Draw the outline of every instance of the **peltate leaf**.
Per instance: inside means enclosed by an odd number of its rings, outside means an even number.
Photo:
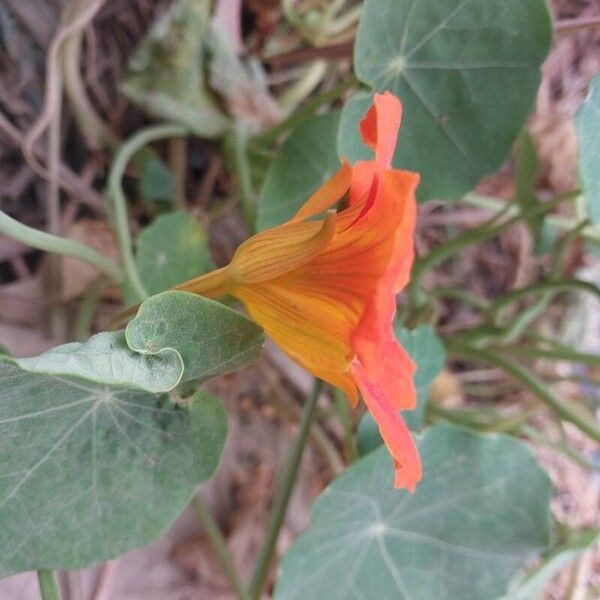
[[[382,447],[355,463],[326,489],[313,505],[313,525],[294,544],[283,560],[275,595],[277,600],[344,600],[351,598],[386,600],[494,600],[504,593],[515,570],[549,544],[551,483],[525,444],[507,436],[477,434],[461,428],[443,425],[426,430],[418,443],[424,467],[424,478],[414,494],[392,488],[392,464],[386,449]]]
[[[395,166],[420,172],[422,177],[418,192],[419,200],[457,197],[473,188],[481,178],[497,169],[507,155],[533,104],[540,79],[540,67],[548,52],[551,39],[551,20],[545,0],[373,0],[366,0],[356,40],[354,55],[355,71],[359,79],[379,92],[390,90],[400,98],[404,106],[403,125],[394,160]],[[345,105],[340,123],[339,152],[353,160],[371,155],[360,140],[356,125],[370,104],[370,98],[360,95]]]
[[[205,273],[212,268],[207,235],[201,224],[188,213],[177,211],[160,216],[141,232],[137,242],[136,260],[141,278],[149,294],[156,294],[194,277]]]
[[[28,373],[9,360],[2,360],[0,366],[3,393],[0,401],[0,577],[30,569],[83,568],[146,544],[162,535],[189,501],[200,483],[212,475],[217,466],[226,436],[226,416],[218,399],[199,393],[190,409],[176,406],[165,396],[108,387],[78,379]]]

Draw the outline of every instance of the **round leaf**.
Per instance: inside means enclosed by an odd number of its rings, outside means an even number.
[[[0,365],[3,393],[0,399],[0,567],[0,577],[29,569],[83,568],[146,544],[162,535],[190,500],[198,485],[212,475],[217,466],[226,436],[226,415],[218,400],[211,396],[199,395],[190,409],[175,406],[165,396],[101,386],[84,380],[29,373],[4,360]]]
[[[579,165],[582,185],[587,205],[588,214],[593,223],[600,224],[600,75],[593,80],[588,97],[578,112],[576,122],[579,141]]]
[[[525,445],[508,436],[476,434],[453,426],[439,426],[427,430],[420,439],[419,447],[424,467],[424,478],[414,494],[392,488],[392,465],[386,449],[380,448],[354,464],[319,496],[313,507],[313,525],[294,544],[283,560],[275,596],[279,600],[308,600],[360,598],[429,600],[492,600],[503,594],[518,567],[549,544],[551,483]]]
[[[136,259],[141,279],[149,294],[156,294],[194,277],[206,273],[212,266],[205,230],[197,220],[185,212],[173,212],[159,217],[142,231],[137,241]]]
[[[403,125],[394,160],[396,166],[420,172],[423,177],[417,194],[420,200],[457,197],[473,188],[481,178],[497,169],[504,159],[532,107],[540,80],[540,66],[548,52],[551,39],[551,20],[545,0],[398,0],[366,0],[356,40],[354,58],[357,77],[378,91],[391,90],[402,100],[404,107]],[[355,160],[366,155],[358,134],[356,124],[368,106],[370,100],[360,96],[344,108],[340,124],[339,153]]]

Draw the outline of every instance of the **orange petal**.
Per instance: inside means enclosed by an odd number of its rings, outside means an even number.
[[[356,387],[347,370],[353,355],[350,338],[353,327],[358,318],[353,309],[337,299],[326,290],[316,288],[311,290],[297,284],[291,276],[284,276],[272,281],[259,284],[237,284],[231,292],[243,302],[249,314],[286,353],[303,367],[318,377],[344,390],[351,399],[356,400]]]
[[[342,165],[335,175],[334,175],[309,198],[292,219],[292,222],[306,219],[319,214],[330,208],[336,203],[345,195],[349,188],[352,175],[352,167],[342,158]]]
[[[395,470],[394,487],[399,488],[405,488],[413,492],[422,475],[421,464],[417,449],[411,434],[394,404],[379,387],[377,382],[372,380],[369,374],[359,361],[353,361],[351,370],[370,412],[377,423],[384,442],[394,460]]]
[[[255,284],[273,279],[304,264],[322,253],[331,240],[335,232],[335,213],[327,212],[323,220],[306,222],[289,222],[283,225],[265,231],[253,236],[238,247],[230,264],[231,275],[238,282]]]
[[[398,98],[387,91],[385,94],[374,94],[374,103],[360,123],[360,130],[364,142],[375,151],[375,162],[380,169],[390,169],[395,149],[402,116],[402,106]]]

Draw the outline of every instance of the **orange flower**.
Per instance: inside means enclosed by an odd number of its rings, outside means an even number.
[[[344,161],[339,171],[314,194],[289,222],[254,236],[239,246],[230,264],[223,268],[185,283],[177,288],[213,298],[229,294],[241,299],[250,315],[288,355],[316,376],[344,390],[354,406],[358,399],[358,387],[395,462],[395,486],[413,490],[421,477],[420,460],[411,435],[398,411],[415,408],[416,395],[412,380],[415,367],[394,336],[392,326],[396,305],[395,295],[407,284],[413,259],[413,238],[416,210],[414,193],[419,181],[418,174],[392,169],[391,163],[400,124],[402,109],[399,100],[390,93],[375,96],[374,103],[359,126],[363,141],[376,152],[374,160],[358,162],[353,168]],[[339,202],[338,213],[328,210]]]

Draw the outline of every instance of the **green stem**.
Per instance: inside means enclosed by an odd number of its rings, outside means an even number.
[[[288,117],[277,124],[265,132],[253,138],[252,144],[267,145],[275,141],[283,133],[294,128],[301,122],[314,114],[321,106],[329,104],[340,97],[343,93],[358,85],[358,80],[352,75],[347,79],[339,83],[326,92],[323,93],[306,102],[302,107],[295,111]]]
[[[455,288],[435,288],[430,291],[431,296],[460,300],[482,310],[488,310],[489,306],[489,302],[485,299],[465,289]]]
[[[575,410],[555,394],[540,380],[534,374],[507,358],[489,349],[471,348],[465,345],[447,340],[446,345],[449,351],[454,354],[478,362],[482,361],[500,368],[531,391],[551,408],[561,418],[572,423],[591,438],[600,443],[600,430],[594,423],[593,417],[581,411]]]
[[[530,441],[548,446],[562,453],[571,460],[591,472],[598,471],[599,467],[592,461],[566,444],[555,442],[545,435],[539,432],[534,428],[524,424],[521,428],[519,433],[529,439]]]
[[[61,596],[54,578],[54,573],[50,570],[45,570],[39,569],[37,573],[39,587],[42,600],[61,600]]]
[[[192,501],[192,506],[220,562],[222,570],[234,589],[237,595],[240,600],[250,600],[250,597],[238,575],[235,567],[225,539],[216,521],[199,496],[197,494]]]
[[[278,482],[274,497],[271,515],[264,542],[259,554],[254,572],[249,587],[251,598],[255,600],[259,600],[265,584],[277,541],[298,472],[304,448],[307,440],[311,422],[319,394],[322,388],[322,381],[317,379],[304,405],[299,432],[289,455],[286,466]]]
[[[326,28],[327,34],[331,36],[337,36],[356,24],[360,19],[362,14],[363,8],[361,4],[359,4],[349,9],[346,13],[339,15],[336,19],[331,21]]]
[[[418,309],[427,302],[421,289],[421,280],[427,271],[445,260],[466,246],[485,241],[498,235],[520,220],[528,219],[551,210],[561,202],[572,196],[559,196],[541,205],[537,205],[529,210],[520,212],[503,222],[496,225],[493,224],[498,215],[492,218],[489,224],[470,230],[459,236],[437,247],[428,254],[416,261],[412,271],[409,292],[411,307]]]
[[[95,311],[107,283],[104,278],[99,278],[91,284],[86,291],[82,301],[80,307],[74,327],[74,337],[75,341],[83,342],[88,338],[91,330]]]
[[[114,213],[115,229],[120,248],[125,273],[139,300],[143,301],[149,296],[139,276],[133,252],[127,212],[127,203],[121,184],[124,173],[128,163],[135,153],[148,144],[155,141],[167,138],[188,136],[187,130],[178,125],[164,124],[149,127],[140,131],[127,140],[120,148],[116,154],[108,177],[108,192],[112,202]]]
[[[0,233],[29,246],[37,249],[62,255],[75,257],[96,267],[117,283],[121,282],[124,276],[122,270],[114,263],[96,250],[72,240],[49,234],[24,225],[0,211]]]
[[[493,212],[500,210],[506,205],[507,201],[493,197],[474,194],[466,194],[461,201],[472,206]],[[578,217],[575,218],[558,215],[550,215],[545,219],[549,226],[555,229],[566,231],[571,230],[576,227],[581,223],[582,219]],[[598,226],[590,225],[586,225],[581,233],[582,237],[600,244],[600,230]],[[516,205],[511,206],[509,214],[513,215],[517,213],[519,209]]]
[[[498,315],[509,305],[533,293],[551,291],[557,292],[567,290],[576,289],[594,294],[600,298],[600,288],[592,283],[583,280],[573,279],[559,279],[540,282],[521,288],[508,293],[491,305],[490,310]]]
[[[248,141],[246,131],[240,127],[235,127],[233,137],[233,155],[238,183],[243,215],[246,226],[250,232],[255,232],[256,212],[254,193],[248,159]]]
[[[61,222],[60,192],[59,181],[61,146],[61,131],[63,84],[61,75],[57,71],[56,78],[56,87],[54,100],[55,106],[48,130],[48,190],[46,206],[47,230],[52,235],[60,236]],[[64,309],[60,302],[62,283],[60,257],[51,254],[48,258],[46,285],[46,291],[50,303],[49,322],[50,334],[55,343],[60,343],[66,339],[66,322]]]
[[[328,67],[327,61],[323,59],[318,59],[304,69],[302,76],[278,99],[281,107],[287,112],[291,112],[316,89],[323,79],[327,71]]]
[[[357,460],[358,456],[355,437],[348,402],[344,393],[336,388],[333,393],[334,399],[334,405],[341,423],[344,437],[344,449],[347,462],[351,464]]]
[[[548,350],[530,346],[516,345],[509,345],[496,348],[494,350],[511,355],[558,360],[588,364],[595,367],[600,367],[600,355],[589,354],[573,351],[569,349],[558,349]]]

